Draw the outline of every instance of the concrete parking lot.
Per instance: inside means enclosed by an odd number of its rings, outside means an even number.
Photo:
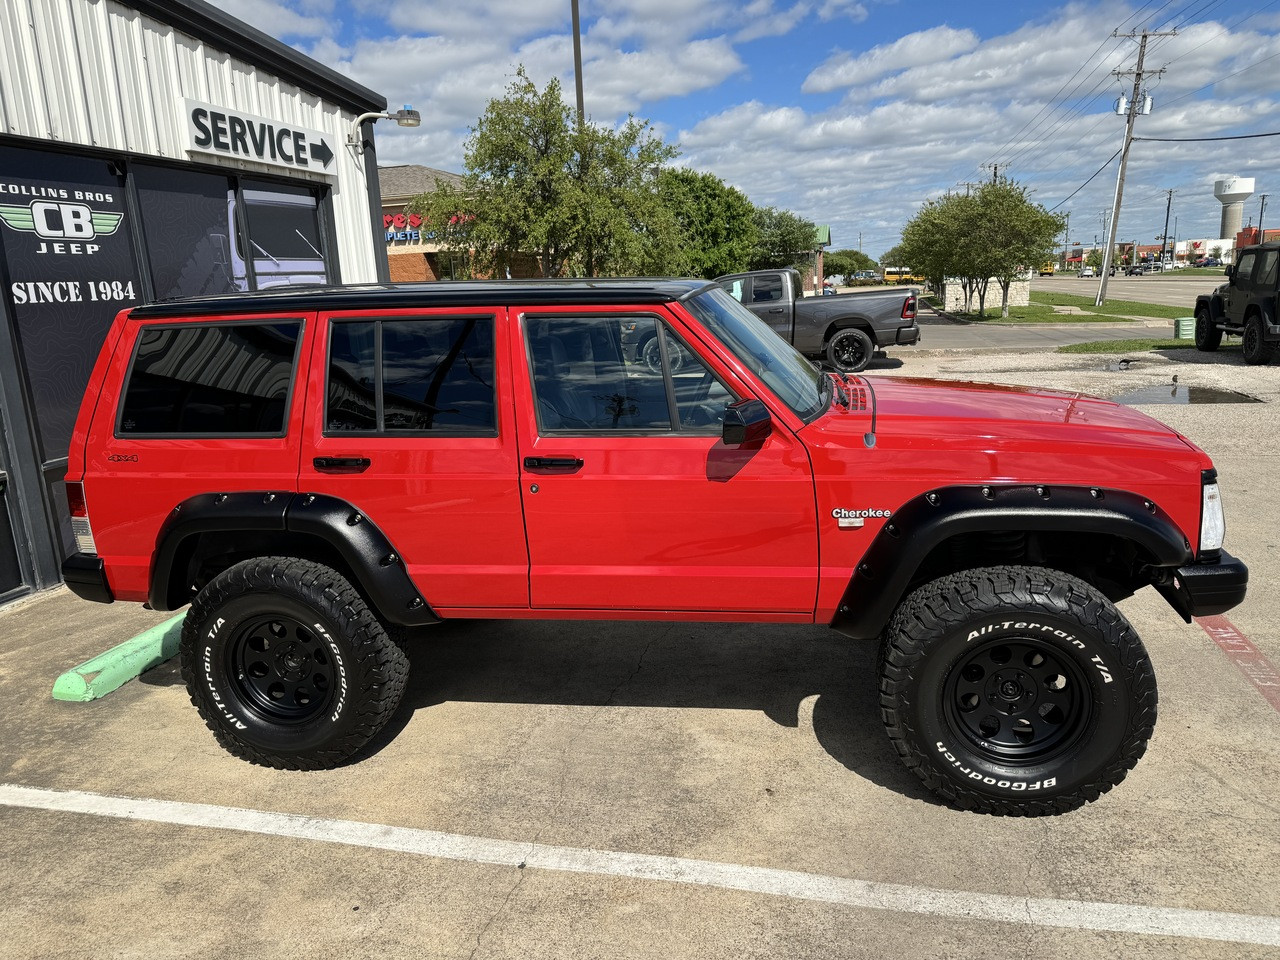
[[[1247,958],[1280,956],[1280,699],[1271,665],[1280,663],[1274,480],[1280,460],[1280,366],[1245,368],[1238,352],[1145,354],[1123,369],[1112,356],[898,350],[873,376],[919,375],[1051,386],[1115,397],[1139,387],[1203,386],[1240,391],[1266,403],[1142,406],[1210,451],[1220,471],[1228,513],[1228,548],[1251,564],[1251,593],[1223,622],[1184,624],[1151,589],[1120,604],[1148,645],[1161,689],[1160,718],[1147,755],[1122,785],[1092,805],[1055,819],[985,818],[941,807],[896,760],[875,708],[874,651],[820,627],[459,621],[414,636],[412,679],[400,714],[360,762],[331,772],[299,774],[257,769],[222,753],[191,707],[172,661],[92,704],[55,703],[49,689],[60,672],[164,618],[127,605],[98,606],[57,591],[0,613],[0,903],[0,957],[874,957],[1057,958],[1079,956]]]

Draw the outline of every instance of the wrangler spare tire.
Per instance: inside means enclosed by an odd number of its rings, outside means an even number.
[[[882,715],[901,760],[936,794],[959,808],[998,815],[1043,815],[1066,812],[1096,798],[1122,780],[1144,752],[1156,719],[1157,689],[1150,662],[1138,636],[1117,608],[1095,588],[1073,576],[1046,568],[1006,566],[964,571],[940,578],[910,593],[895,613],[885,635],[880,681]]]

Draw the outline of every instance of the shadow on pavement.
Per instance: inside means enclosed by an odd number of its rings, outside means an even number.
[[[352,762],[380,752],[419,711],[449,701],[612,707],[685,707],[760,711],[781,726],[797,728],[801,701],[817,694],[811,718],[816,739],[827,753],[857,775],[906,796],[938,803],[899,761],[879,719],[874,643],[850,640],[824,628],[720,624],[523,621],[453,621],[412,633],[407,644],[413,666],[403,703],[388,725]]]

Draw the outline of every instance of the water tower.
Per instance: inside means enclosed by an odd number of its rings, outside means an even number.
[[[1223,205],[1219,237],[1225,239],[1233,239],[1241,229],[1244,201],[1254,193],[1255,183],[1253,178],[1230,177],[1215,182],[1214,195]]]

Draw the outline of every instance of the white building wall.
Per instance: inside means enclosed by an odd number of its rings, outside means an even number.
[[[295,169],[288,177],[330,184],[336,229],[336,246],[342,282],[372,282],[378,279],[363,156],[345,142],[356,115],[113,0],[0,0],[0,130],[11,135],[131,152],[180,161],[193,160],[243,172],[280,176],[280,168],[248,160],[225,160],[205,154],[188,154],[184,97],[324,132],[334,153],[333,177]]]

